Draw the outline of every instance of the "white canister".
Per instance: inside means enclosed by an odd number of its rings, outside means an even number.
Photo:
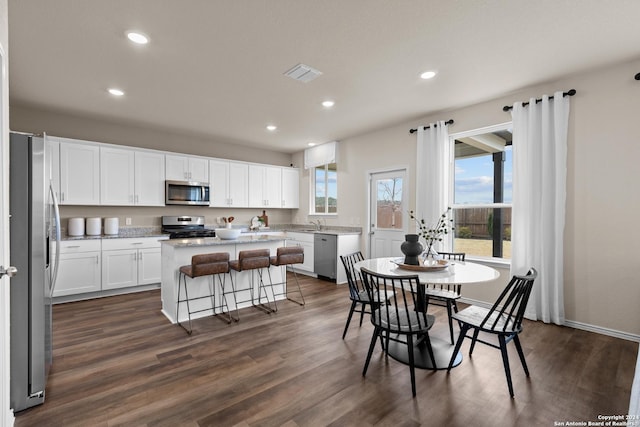
[[[86,221],[86,234],[90,236],[96,236],[101,234],[101,222],[102,222],[101,218],[97,217],[93,218],[87,218]]]
[[[85,231],[85,218],[69,218],[68,223],[67,234],[70,236],[83,236]]]
[[[119,234],[119,219],[116,217],[112,217],[110,218],[105,218],[104,221],[104,234],[107,235],[115,235]]]

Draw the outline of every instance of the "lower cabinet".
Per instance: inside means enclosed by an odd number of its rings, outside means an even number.
[[[304,248],[304,264],[297,264],[293,266],[297,271],[306,272],[313,274],[314,272],[314,233],[308,233],[292,232],[288,231],[287,234],[288,239],[286,245],[289,246],[300,246]]]
[[[73,240],[60,242],[60,259],[56,283],[52,297],[64,297],[158,283],[161,281],[161,254],[160,241],[167,237],[149,237],[147,238],[121,238],[107,239]]]
[[[54,297],[71,295],[92,292],[96,292],[101,290],[101,242],[99,238],[94,240],[74,241],[66,241],[60,242],[60,253],[58,273],[52,296]]]
[[[130,287],[147,284],[157,283],[161,282],[161,264],[160,243],[158,238],[125,238],[121,239],[104,239],[102,245],[102,290]]]

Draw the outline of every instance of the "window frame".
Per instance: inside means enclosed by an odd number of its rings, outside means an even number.
[[[512,132],[513,126],[513,122],[509,121],[498,124],[456,133],[449,134],[449,142],[451,149],[451,157],[450,162],[451,164],[449,182],[449,197],[451,207],[455,218],[456,209],[466,209],[481,208],[486,209],[513,208],[513,203],[507,203],[503,202],[497,203],[461,204],[454,203],[455,197],[455,141],[462,138],[490,133],[503,130],[508,130]],[[501,267],[509,266],[511,262],[510,258],[477,255],[467,253],[466,258],[471,260],[482,261]],[[450,235],[449,239],[450,247],[456,250],[455,245],[455,232]]]
[[[314,216],[338,216],[338,171],[337,162],[332,163],[328,163],[314,167],[310,171],[310,194],[311,196],[309,202],[309,215]],[[325,172],[325,192],[324,196],[325,202],[325,212],[316,212],[316,190],[317,186],[316,179],[316,169],[320,168],[323,167]],[[329,208],[329,194],[328,187],[330,165],[335,165],[336,187],[336,212],[328,212]]]

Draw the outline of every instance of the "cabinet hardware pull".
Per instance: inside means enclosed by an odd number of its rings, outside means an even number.
[[[68,249],[77,248],[81,247],[79,246],[81,245],[73,245],[71,246],[67,246]]]

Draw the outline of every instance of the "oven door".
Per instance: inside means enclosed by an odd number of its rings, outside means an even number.
[[[208,183],[204,183],[180,181],[172,181],[166,180],[165,193],[166,197],[165,202],[166,205],[204,205],[208,206],[210,200]]]

